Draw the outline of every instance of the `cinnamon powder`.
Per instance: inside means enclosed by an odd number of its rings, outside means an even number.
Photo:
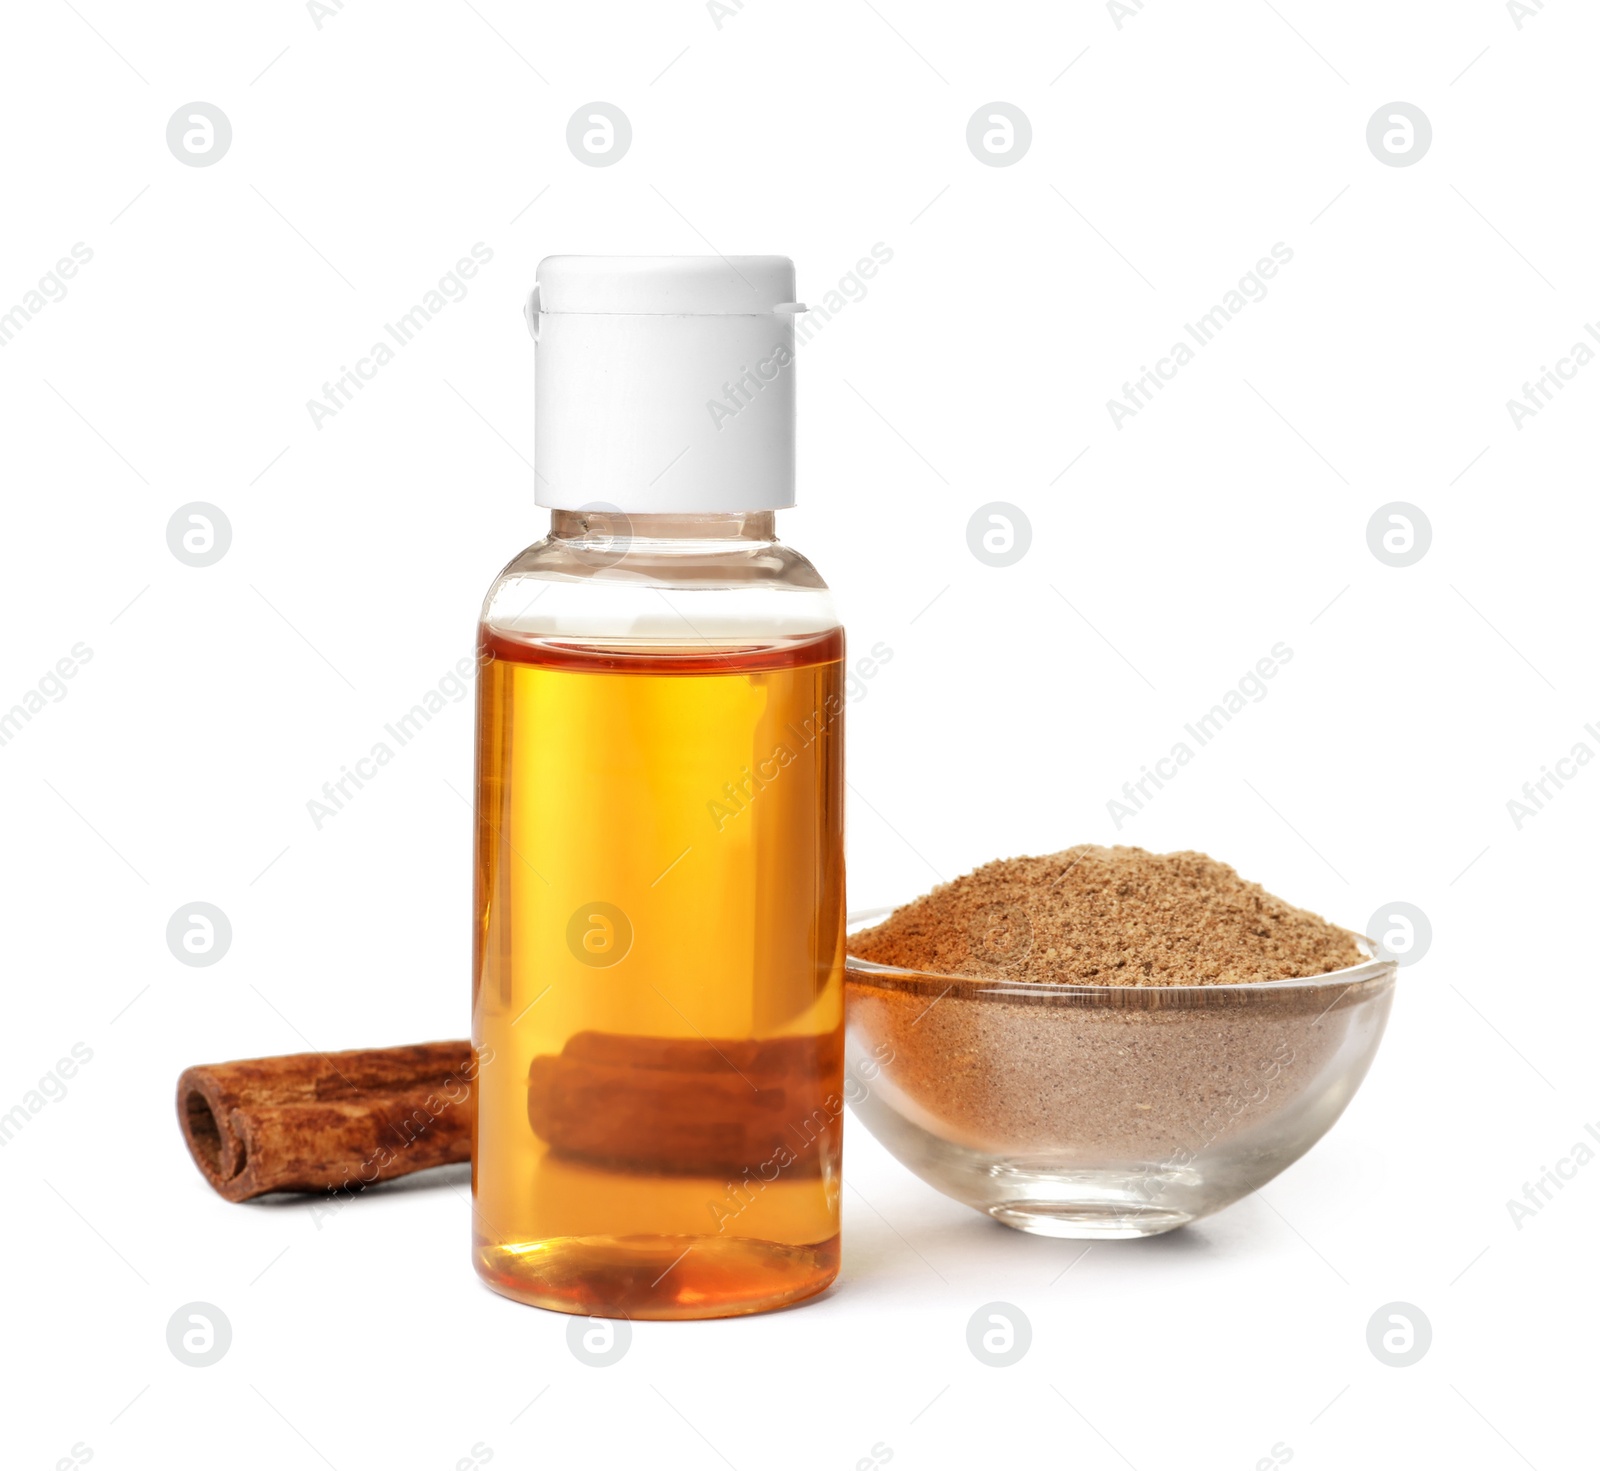
[[[1303,986],[1228,988],[1234,984],[1320,976],[1366,959],[1354,936],[1240,878],[1232,868],[1202,854],[1084,845],[1055,854],[993,862],[928,894],[847,940],[851,957],[930,975],[919,985],[852,969],[847,995],[851,1045],[860,1053],[892,1059],[855,1105],[920,1158],[937,1158],[950,1144],[984,1159],[1028,1161],[1046,1174],[1087,1170],[1104,1183],[1121,1174],[1129,1206],[1186,1199],[1208,1177],[1270,1154],[1285,1164],[1301,1151],[1290,1143],[1319,1112],[1342,1107],[1349,1055],[1387,1014],[1369,1007],[1370,987],[1341,978]],[[985,1208],[989,1175],[953,1166],[943,1189]],[[1014,983],[1001,993],[984,990],[988,979]],[[1051,981],[1084,989],[1055,991]]]
[[[1056,854],[993,861],[898,909],[881,924],[851,936],[850,953],[878,964],[933,973],[1018,981],[1127,986],[1235,984],[1314,976],[1362,962],[1355,936],[1241,878],[1230,866],[1197,852],[1155,854],[1135,847],[1080,845]]]

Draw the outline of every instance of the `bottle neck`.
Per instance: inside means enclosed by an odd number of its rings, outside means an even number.
[[[552,509],[550,535],[560,541],[584,542],[625,540],[676,543],[771,543],[776,541],[775,511],[699,513],[631,513],[598,509],[572,511]]]

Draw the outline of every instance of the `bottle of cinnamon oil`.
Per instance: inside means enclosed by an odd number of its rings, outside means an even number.
[[[793,263],[782,257],[552,257],[541,263],[527,313],[535,341],[535,500],[552,512],[549,534],[515,558],[490,588],[482,613],[477,738],[474,1041],[485,1061],[475,1082],[474,1247],[476,1269],[497,1292],[571,1314],[667,1319],[712,1317],[771,1310],[822,1291],[838,1273],[842,1064],[843,860],[843,638],[825,585],[808,561],[776,540],[775,512],[794,502],[795,294]]]

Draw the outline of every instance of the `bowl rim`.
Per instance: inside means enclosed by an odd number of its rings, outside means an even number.
[[[1344,987],[1343,993],[1357,987],[1371,988],[1375,983],[1392,983],[1398,973],[1398,961],[1382,956],[1381,947],[1369,937],[1350,931],[1369,958],[1354,965],[1312,976],[1239,983],[1156,985],[1152,986],[1024,981],[886,966],[849,953],[849,938],[854,931],[888,917],[900,906],[879,906],[846,914],[845,957],[846,980],[886,984],[898,989],[943,994],[959,986],[963,997],[1013,997],[1094,999],[1124,1007],[1134,998],[1168,997],[1167,1006],[1189,999],[1205,1005],[1205,998],[1241,997]]]

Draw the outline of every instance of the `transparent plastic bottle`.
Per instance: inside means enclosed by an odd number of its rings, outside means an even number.
[[[773,510],[659,510],[660,495],[624,512],[553,508],[551,534],[514,559],[484,601],[480,642],[473,1001],[475,1042],[474,1247],[476,1269],[495,1290],[533,1305],[598,1316],[697,1319],[773,1309],[822,1291],[837,1275],[842,1095],[843,835],[843,637],[825,585],[807,560],[775,540]],[[716,498],[762,502],[781,498],[761,489],[717,491]]]

